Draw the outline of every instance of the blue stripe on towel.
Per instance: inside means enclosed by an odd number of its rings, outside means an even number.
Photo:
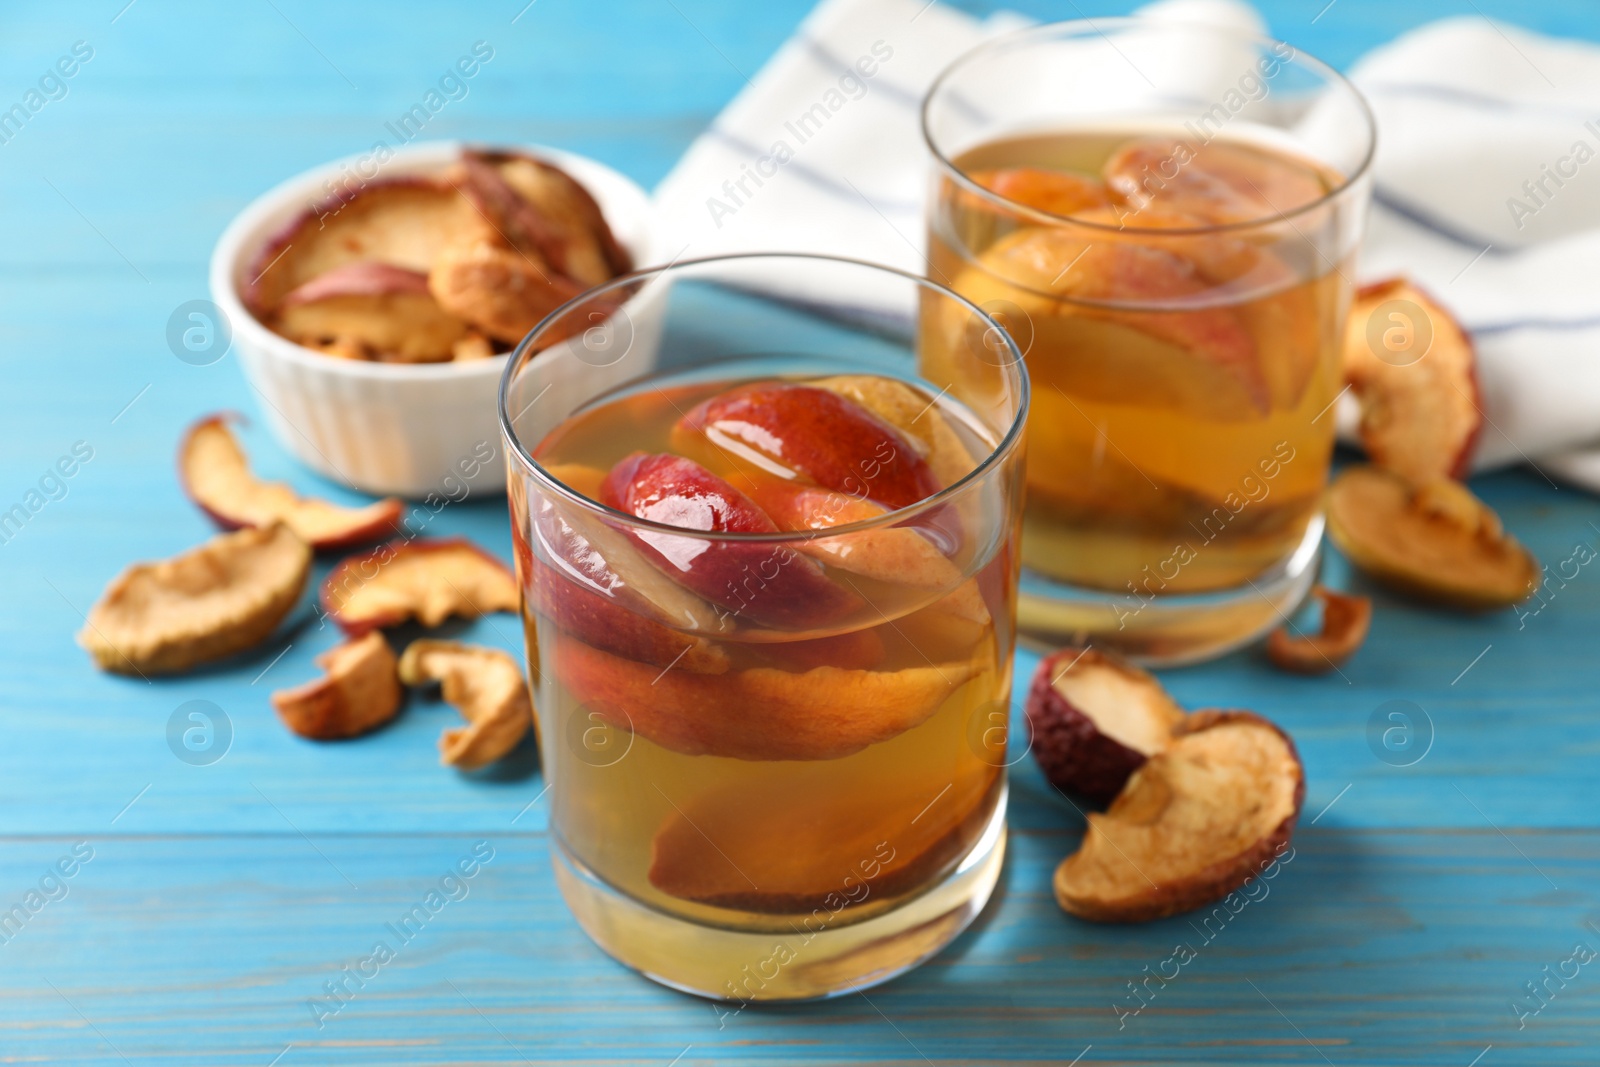
[[[800,41],[816,60],[842,74],[847,71],[856,75],[863,83],[882,92],[884,96],[913,110],[920,110],[922,95],[908,90],[881,79],[881,74],[870,79],[862,79],[852,64],[819,41],[802,35]]]
[[[1375,187],[1373,193],[1374,202],[1388,211],[1438,236],[1476,252],[1497,256],[1514,255],[1516,249],[1498,249],[1490,241],[1462,230],[1399,198],[1392,193],[1380,187]]]
[[[1485,110],[1528,112],[1566,117],[1586,122],[1600,116],[1600,112],[1574,106],[1508,99],[1492,96],[1478,91],[1449,86],[1424,83],[1363,82],[1359,85],[1363,91],[1373,95],[1411,96]]]
[[[1491,336],[1523,330],[1531,330],[1557,332],[1587,330],[1600,328],[1600,316],[1566,320],[1536,318],[1486,324],[1469,328],[1468,332],[1475,337]]]
[[[860,193],[848,183],[833,178],[792,158],[788,163],[782,165],[783,170],[792,172],[808,183],[840,199],[855,203],[865,200],[868,205],[885,214],[908,215],[920,219],[922,208],[920,203],[873,200]],[[749,141],[713,126],[708,130],[708,134],[739,151],[751,154],[753,158],[769,155],[765,149]]]

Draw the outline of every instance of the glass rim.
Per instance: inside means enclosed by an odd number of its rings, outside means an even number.
[[[782,544],[837,537],[902,524],[911,518],[946,505],[959,497],[1020,446],[1028,412],[1032,387],[1020,348],[1001,324],[974,302],[939,283],[901,269],[856,258],[813,253],[755,252],[706,256],[628,272],[588,289],[557,307],[536,324],[509,355],[498,389],[497,416],[503,440],[509,445],[508,453],[541,487],[611,523],[705,541]],[[930,290],[962,306],[997,333],[1012,358],[996,368],[1014,375],[1018,388],[1018,406],[1003,436],[969,472],[939,491],[906,507],[886,510],[884,514],[823,529],[760,533],[696,530],[634,516],[589,497],[556,478],[536,460],[511,424],[509,413],[510,388],[517,371],[540,355],[528,351],[540,335],[569,312],[616,288],[698,266],[731,263],[745,260],[808,261],[857,267],[901,277],[926,290]]]
[[[1096,19],[1090,18],[1057,21],[1022,28],[998,36],[964,52],[943,68],[925,93],[919,112],[919,124],[924,142],[938,167],[967,192],[1028,218],[1056,225],[1069,224],[1096,232],[1191,236],[1247,230],[1285,221],[1325,206],[1354,187],[1371,170],[1377,147],[1376,119],[1366,98],[1347,77],[1327,63],[1285,41],[1267,35],[1197,21],[1157,19],[1141,16],[1121,16]],[[1258,45],[1289,47],[1293,56],[1280,62],[1300,60],[1332,84],[1342,87],[1356,102],[1365,125],[1366,149],[1358,165],[1335,186],[1313,201],[1287,211],[1256,219],[1179,228],[1115,225],[1045,211],[1005,197],[977,184],[943,152],[930,129],[930,112],[935,98],[962,66],[985,55],[1018,45],[1029,38],[1054,36],[1068,31],[1105,36],[1105,29],[1151,28],[1206,32]]]

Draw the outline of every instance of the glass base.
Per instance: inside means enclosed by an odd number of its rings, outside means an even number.
[[[821,999],[885,983],[938,953],[975,919],[987,902],[1002,870],[1006,841],[1004,792],[977,843],[945,879],[888,913],[834,929],[802,929],[797,918],[794,934],[744,932],[700,925],[643,905],[594,877],[552,835],[553,865],[563,897],[582,928],[608,954],[652,980],[681,991],[734,1003]]]
[[[1194,594],[1158,594],[1144,599],[1064,583],[1023,568],[1019,588],[1018,623],[1024,643],[1035,646],[1086,645],[1117,652],[1143,665],[1157,667],[1181,666],[1213,659],[1254,641],[1283,623],[1301,603],[1317,576],[1324,522],[1320,514],[1311,522],[1301,543],[1285,562],[1237,588]]]

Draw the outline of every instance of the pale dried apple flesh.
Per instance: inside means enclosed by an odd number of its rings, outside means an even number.
[[[218,535],[194,549],[160,562],[135,564],[112,581],[90,611],[78,639],[102,670],[135,674],[174,673],[251,648],[267,638],[298,601],[310,574],[311,548],[283,524]]]
[[[1529,597],[1542,574],[1537,562],[1520,543],[1504,531],[1497,515],[1458,483],[1443,480],[1415,490],[1399,476],[1372,466],[1348,468],[1335,481],[1328,492],[1328,526],[1330,537],[1358,568],[1395,589],[1421,598],[1472,609],[1488,609],[1517,603]]]
[[[397,661],[383,635],[375,632],[350,640],[316,658],[325,675],[295,688],[273,692],[271,702],[285,725],[295,733],[313,740],[335,740],[359,736],[392,719],[399,709],[402,695],[397,676]]]
[[[492,612],[518,610],[519,596],[515,579],[501,562],[462,539],[418,540],[381,547],[363,556],[349,558],[328,574],[320,594],[324,611],[347,632],[357,634],[415,619],[425,626],[434,627],[453,615],[469,618]]]
[[[519,744],[532,724],[532,710],[528,689],[520,667],[513,658],[500,650],[448,641],[418,640],[408,646],[399,663],[399,677],[405,684],[415,686],[439,681],[444,700],[460,711],[467,725],[445,730],[439,740],[441,763],[472,770],[501,759]]]

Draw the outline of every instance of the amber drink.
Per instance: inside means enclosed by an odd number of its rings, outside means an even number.
[[[898,347],[810,309],[722,284],[755,273],[769,290],[786,269],[815,278],[881,269],[807,257],[761,257],[761,272],[738,260],[681,265],[595,298],[602,324],[527,359],[507,376],[507,413],[537,411],[547,389],[563,389],[567,409],[514,420],[511,503],[552,835],[562,889],[580,922],[612,954],[668,984],[733,1001],[810,998],[890,976],[938,949],[981,908],[1001,857],[1020,483],[1020,405],[998,426],[962,403],[958,389],[914,376],[909,336]],[[928,285],[889,273],[912,310]],[[608,333],[629,336],[624,356],[594,358]]]
[[[1289,47],[1194,27],[1161,27],[1124,19],[1104,36],[1072,23],[1025,32],[959,59],[931,93],[925,114],[930,140],[939,156],[929,209],[929,274],[991,312],[1014,335],[1034,382],[1023,542],[1022,626],[1046,636],[1091,641],[1167,664],[1204,658],[1251,639],[1293,607],[1313,577],[1341,374],[1339,349],[1350,298],[1371,129],[1338,130],[1366,115],[1352,89]],[[1029,104],[1017,123],[970,116],[972,97],[1003,71],[1020,84],[1046,56],[1093,71],[1096,54],[1119,45],[1134,65],[1179,41],[1216,62],[1202,65],[1224,101],[1208,112],[1199,89],[1191,119],[1172,109],[1175,85],[1157,84],[1164,107],[1136,92],[1113,108],[1099,92],[1076,107],[1071,87],[1059,88],[1061,107]],[[931,331],[921,357],[932,377],[987,376],[957,331]]]

